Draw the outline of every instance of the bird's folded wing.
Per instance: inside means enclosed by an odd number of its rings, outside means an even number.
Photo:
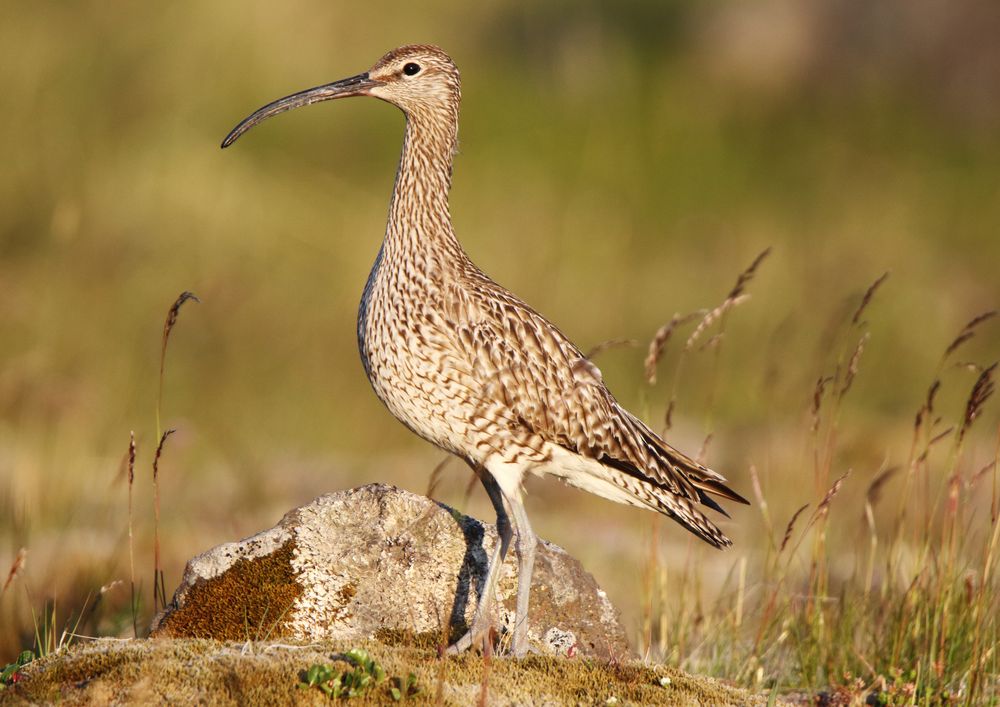
[[[467,350],[473,379],[481,386],[481,409],[490,411],[488,417],[522,440],[556,444],[679,496],[725,512],[706,494],[713,494],[746,504],[744,499],[724,485],[725,478],[668,445],[651,429],[619,405],[605,385],[599,369],[553,325],[514,296],[506,292],[494,293],[482,304],[481,316],[459,326],[463,347]]]

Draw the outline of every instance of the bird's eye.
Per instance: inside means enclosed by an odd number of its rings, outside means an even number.
[[[418,64],[410,62],[404,65],[403,69],[403,73],[408,76],[413,76],[420,72],[421,68]]]

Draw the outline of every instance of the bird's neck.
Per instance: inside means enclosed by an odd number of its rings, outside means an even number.
[[[457,141],[457,116],[443,112],[439,114],[407,116],[404,142],[391,202],[385,241],[383,245],[383,257],[425,258],[427,254],[439,255],[439,266],[446,267],[448,263],[466,256],[455,236],[452,228],[449,204],[453,159]]]

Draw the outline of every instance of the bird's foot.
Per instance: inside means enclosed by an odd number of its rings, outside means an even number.
[[[513,633],[510,650],[510,654],[516,659],[524,658],[529,653],[538,653],[538,651],[529,645],[527,634],[527,623],[526,619],[519,620],[515,619],[515,623]]]
[[[458,655],[474,647],[484,654],[488,651],[499,658],[506,658],[521,659],[529,655],[541,655],[542,653],[539,649],[525,641],[521,644],[511,643],[508,650],[503,649],[503,640],[495,641],[496,635],[494,631],[490,630],[483,634],[475,635],[471,630],[445,649],[445,655]],[[493,646],[498,643],[496,650]]]
[[[526,630],[515,628],[512,634],[508,633],[498,640],[497,633],[490,624],[478,627],[474,624],[472,628],[445,650],[445,655],[457,655],[473,648],[484,654],[488,652],[499,657],[508,657],[516,659],[520,659],[530,655],[537,655],[542,653],[528,642]]]
[[[475,647],[485,654],[488,650],[492,654],[494,631],[490,620],[481,616],[477,616],[474,621],[472,627],[461,637],[446,649],[446,655],[457,655]]]

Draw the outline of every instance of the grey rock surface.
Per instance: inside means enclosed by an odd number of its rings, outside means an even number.
[[[429,499],[386,485],[374,484],[320,497],[288,514],[273,528],[239,542],[223,544],[192,559],[170,605],[153,623],[154,636],[250,640],[289,638],[304,640],[376,640],[389,643],[441,644],[456,639],[470,624],[486,574],[488,558],[497,540],[496,528]],[[529,616],[529,642],[541,654],[607,657],[629,655],[629,648],[615,608],[590,574],[561,548],[540,539],[536,559]],[[509,637],[516,599],[517,565],[512,546],[498,590],[494,623],[503,638]]]

